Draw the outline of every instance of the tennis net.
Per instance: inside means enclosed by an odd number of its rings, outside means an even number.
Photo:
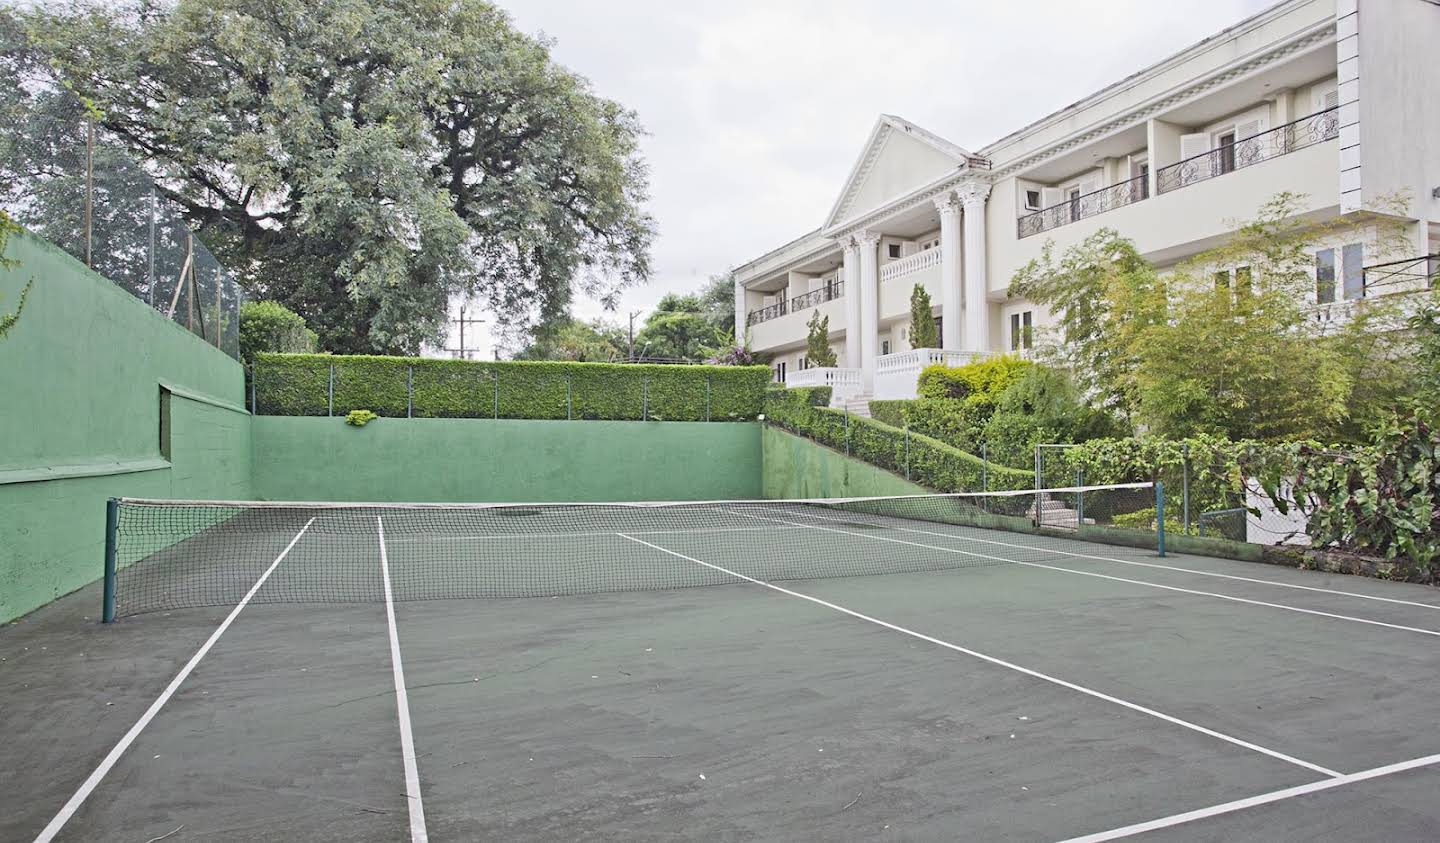
[[[395,600],[538,597],[733,584],[752,578],[767,581],[892,574],[1051,559],[1077,538],[1107,537],[1120,527],[1135,533],[1129,544],[1155,546],[1157,491],[1150,483],[1033,491],[829,499],[630,503],[443,504],[238,502],[116,499],[109,503],[104,618],[162,610],[235,604],[251,592],[256,603],[352,603],[384,600],[383,558]]]

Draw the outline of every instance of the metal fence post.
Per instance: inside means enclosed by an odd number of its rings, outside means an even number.
[[[567,420],[573,420],[573,377],[569,375],[566,376],[567,388]]]
[[[910,478],[910,442],[908,426],[908,421],[904,428],[904,444],[905,476],[908,481]]]
[[[1189,442],[1182,444],[1182,511],[1183,531],[1186,535],[1190,535],[1190,469]]]
[[[332,362],[329,366],[327,393],[327,416],[334,417],[334,392],[335,370],[335,366]]]
[[[157,192],[153,184],[150,189],[150,203],[148,227],[149,241],[149,249],[147,259],[147,304],[154,306],[155,266],[156,234]]]
[[[982,492],[988,492],[988,442],[982,442],[981,445],[982,455],[981,453],[982,461]]]
[[[705,419],[707,422],[711,421],[712,384],[713,375],[707,374],[706,381],[706,398]]]
[[[1034,454],[1034,487],[1035,491],[1034,500],[1034,512],[1036,527],[1043,526],[1042,509],[1042,496],[1040,490],[1042,486],[1041,480],[1042,476],[1042,453],[1041,448],[1037,443]]]
[[[250,366],[250,400],[252,416],[258,414],[257,409],[257,369],[253,361]]]
[[[848,404],[845,408],[844,421],[844,429],[845,451],[847,458],[851,453],[850,420],[850,414]]]
[[[106,503],[106,528],[104,554],[102,612],[102,623],[109,623],[114,620],[116,577],[116,565],[119,500],[111,497]]]
[[[494,419],[498,420],[499,416],[500,394],[499,371],[492,373],[492,377],[494,381]]]
[[[1076,526],[1078,531],[1080,526],[1084,524],[1084,473],[1083,469],[1077,469],[1076,476],[1076,484],[1077,488],[1076,497]]]
[[[1155,484],[1157,531],[1157,549],[1159,557],[1165,557],[1165,510],[1164,487],[1163,481],[1157,480]]]
[[[413,405],[414,401],[413,378],[414,370],[413,365],[407,365],[407,418],[413,418]]]
[[[648,385],[649,377],[642,378],[642,420],[648,421]]]

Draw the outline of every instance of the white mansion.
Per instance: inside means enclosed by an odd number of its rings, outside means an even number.
[[[1375,269],[1364,212],[1399,194],[1411,198],[1404,217],[1420,279],[1436,271],[1422,256],[1440,252],[1440,0],[1288,0],[982,148],[969,151],[894,115],[880,117],[821,227],[736,268],[736,331],[755,350],[773,355],[777,381],[835,384],[836,400],[912,396],[918,369],[932,361],[1027,348],[1033,333],[1054,321],[1043,308],[1006,294],[1010,279],[1051,240],[1059,251],[1106,227],[1115,228],[1161,269],[1218,244],[1237,220],[1253,217],[1263,202],[1282,191],[1306,194],[1308,219],[1328,220],[1349,233],[1316,252],[1315,306],[1324,311],[1377,292],[1365,280]],[[935,301],[943,349],[912,349],[908,342],[909,294],[921,283]],[[827,317],[839,367],[814,370],[805,359],[806,324],[816,310]]]

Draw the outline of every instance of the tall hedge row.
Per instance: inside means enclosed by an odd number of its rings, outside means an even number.
[[[903,430],[875,420],[846,414],[828,407],[829,387],[770,389],[766,394],[765,412],[767,420],[785,429],[885,469],[907,476],[915,483],[940,492],[1026,489],[1033,488],[1033,473],[985,462],[975,456],[935,439]]]
[[[753,419],[762,411],[764,390],[772,375],[766,366],[745,367],[512,361],[475,361],[376,356],[340,356],[309,354],[256,354],[252,374],[255,411],[263,415],[340,416],[361,408],[388,417],[651,420],[674,421],[737,421]]]

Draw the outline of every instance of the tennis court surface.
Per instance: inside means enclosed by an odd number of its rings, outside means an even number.
[[[658,505],[405,506],[122,503],[115,510],[112,623],[101,625],[102,587],[86,588],[1,631],[1,840],[836,840],[1440,840],[1440,734],[1433,727],[1440,690],[1440,595],[1428,588],[1006,531],[1030,500],[1002,495]]]

